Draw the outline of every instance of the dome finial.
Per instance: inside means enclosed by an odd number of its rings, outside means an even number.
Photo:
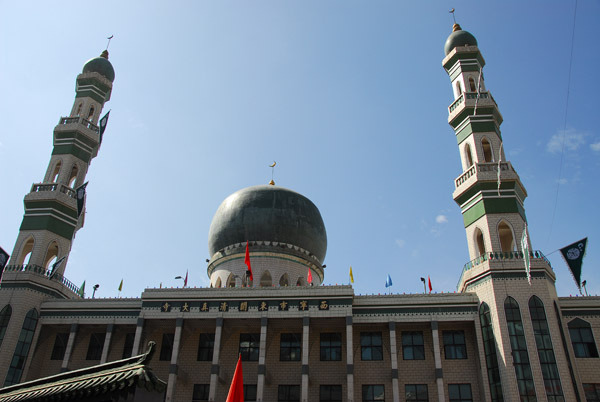
[[[272,168],[272,177],[269,183],[269,185],[275,185],[275,183],[273,179],[274,173],[274,168],[276,165],[276,161],[273,162],[273,163],[268,166]]]
[[[455,32],[461,30],[462,30],[461,26],[457,23],[454,23],[452,31]]]
[[[272,178],[269,183],[269,185],[273,185],[274,187],[275,183],[273,179]]]
[[[106,49],[101,53],[100,57],[104,58],[108,60],[109,56],[108,58],[109,54],[108,52]]]

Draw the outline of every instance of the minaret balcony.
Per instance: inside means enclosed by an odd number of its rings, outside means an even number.
[[[500,168],[500,180],[521,180],[510,162],[503,162],[499,163],[495,162],[489,162],[487,163],[479,163],[471,165],[468,169],[455,180],[455,196],[459,191],[461,192],[475,183],[479,181],[498,181],[498,171]]]
[[[519,251],[510,251],[506,252],[487,252],[468,262],[464,266],[459,280],[457,286],[457,290],[462,292],[466,291],[468,286],[490,275],[500,277],[511,278],[526,277],[524,252]],[[554,281],[556,279],[551,267],[550,262],[540,250],[529,251],[530,257],[530,269],[531,275],[537,277],[541,275],[545,275]]]
[[[66,185],[59,183],[34,183],[31,188],[31,191],[25,196],[24,200],[26,203],[30,201],[40,201],[55,200],[76,210],[77,201],[76,200],[76,191],[72,188]]]
[[[470,115],[475,114],[475,107],[488,110],[493,107],[497,111],[498,107],[493,97],[489,91],[484,92],[465,92],[460,95],[448,108],[449,115],[448,122],[451,123],[459,116],[463,114]],[[490,114],[487,111],[486,114]]]
[[[7,265],[4,270],[2,279],[3,285],[12,282],[28,282],[39,285],[46,291],[50,290],[55,292],[65,298],[76,298],[80,291],[78,287],[65,277],[58,272],[51,276],[51,271],[41,266],[34,264],[26,264],[24,265]]]
[[[91,144],[98,144],[100,140],[100,132],[99,127],[87,119],[80,116],[73,117],[61,117],[59,123],[54,130],[56,140],[56,134],[77,132],[82,134],[91,140],[91,142],[84,140],[88,146],[94,146]]]

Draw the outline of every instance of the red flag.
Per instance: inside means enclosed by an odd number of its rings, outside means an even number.
[[[187,285],[188,279],[188,272],[186,269],[186,275],[184,281],[184,287],[183,285],[184,289]]]
[[[241,355],[240,353],[234,374],[229,391],[226,402],[244,402],[243,387],[243,377],[242,368]]]
[[[245,258],[245,261],[244,261],[248,268],[249,275],[249,279],[252,281],[253,281],[253,277],[250,260],[249,247],[249,242],[247,242]]]
[[[432,291],[432,286],[431,281],[429,275],[428,277],[428,281],[429,293],[433,292]]]
[[[313,278],[312,279],[312,274],[310,268],[308,269],[307,280],[309,284],[312,284]]]

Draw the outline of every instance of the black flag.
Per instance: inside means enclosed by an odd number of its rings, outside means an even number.
[[[561,254],[567,263],[572,274],[577,284],[577,288],[581,290],[581,275],[582,261],[585,254],[586,247],[587,241],[587,237],[581,240],[560,249]]]
[[[78,217],[78,219],[82,212],[84,206],[86,190],[86,186],[88,185],[88,181],[76,189],[77,205],[78,212],[77,217]]]
[[[103,134],[106,128],[108,119],[109,118],[110,110],[109,110],[104,117],[103,116],[99,123],[99,143],[101,144],[102,142]]]
[[[66,256],[63,256],[63,257],[57,260],[52,266],[49,274],[49,278],[52,279],[52,278],[61,264],[66,258]]]
[[[3,271],[9,259],[9,254],[7,253],[0,247],[0,279],[1,281]]]

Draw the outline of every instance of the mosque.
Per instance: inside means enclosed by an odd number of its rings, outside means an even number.
[[[470,257],[459,276],[458,293],[360,296],[349,286],[323,286],[327,234],[318,206],[299,193],[272,184],[244,188],[227,197],[215,213],[209,232],[208,288],[146,289],[137,299],[83,299],[78,288],[65,277],[72,240],[83,223],[78,191],[101,144],[103,128],[99,121],[103,107],[110,100],[115,74],[106,52],[87,62],[76,79],[76,96],[71,111],[54,129],[54,148],[42,182],[34,184],[24,199],[25,212],[16,243],[2,276],[0,288],[0,382],[0,401],[90,400],[225,401],[239,354],[244,364],[244,401],[455,401],[600,401],[600,361],[596,337],[600,337],[600,297],[561,298],[556,294],[554,270],[541,252],[521,248],[521,238],[530,247],[524,205],[527,192],[519,176],[503,151],[500,127],[504,120],[481,72],[485,64],[475,37],[456,24],[446,42],[442,64],[449,77],[455,100],[448,106],[448,121],[455,133],[463,171],[456,179],[453,196],[463,216]],[[143,353],[151,340],[155,342],[156,353]],[[251,262],[251,273],[245,263],[247,249]]]

